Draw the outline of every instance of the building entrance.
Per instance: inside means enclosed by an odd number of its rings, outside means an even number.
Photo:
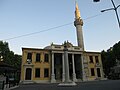
[[[62,79],[62,53],[55,53],[54,56],[54,60],[55,72],[55,78],[57,81],[61,81]]]
[[[72,58],[72,54],[68,54],[69,67],[69,74],[71,81],[73,78],[73,67]]]
[[[100,68],[97,68],[97,76],[100,77],[101,77]]]
[[[31,80],[32,69],[31,68],[28,68],[26,69],[25,80]]]
[[[79,54],[74,54],[75,67],[76,78],[78,79],[82,79],[82,68],[81,55]]]

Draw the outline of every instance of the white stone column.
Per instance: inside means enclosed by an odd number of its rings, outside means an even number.
[[[68,43],[64,42],[64,50],[63,48],[64,52],[64,66],[65,70],[64,68],[65,72],[65,78],[64,82],[60,83],[59,86],[75,86],[76,84],[76,83],[71,81],[69,77],[69,66],[68,55],[68,51],[67,44]]]
[[[65,80],[65,64],[64,61],[65,63],[64,58],[64,52],[62,55],[62,82],[66,81]]]
[[[76,77],[75,68],[74,58],[74,54],[72,54],[72,61],[73,73],[73,81],[76,82],[77,81]]]
[[[54,67],[54,53],[52,53],[52,68],[51,79],[51,83],[55,83],[56,82],[55,78]]]
[[[70,82],[69,73],[69,67],[68,54],[68,50],[66,46],[65,45],[64,52],[64,57],[65,69],[65,82],[68,82],[66,83]]]

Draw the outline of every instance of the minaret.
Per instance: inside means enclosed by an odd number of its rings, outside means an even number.
[[[80,13],[77,2],[76,4],[75,11],[75,18],[74,25],[76,28],[77,35],[77,39],[78,47],[79,47],[83,50],[84,50],[84,46],[83,35],[82,30],[83,22],[81,18]]]

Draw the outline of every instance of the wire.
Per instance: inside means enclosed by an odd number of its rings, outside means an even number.
[[[97,17],[103,14],[97,14],[95,15],[94,15],[84,19],[82,20],[86,20]]]
[[[39,31],[31,33],[26,34],[13,37],[2,40],[4,41],[10,40],[14,39],[28,36],[40,33],[53,30],[57,28],[60,28],[74,23],[72,22],[65,24],[54,27],[46,29]],[[91,16],[87,18],[86,18],[82,20],[86,20],[100,16],[102,14],[96,14],[98,15]]]
[[[26,34],[17,36],[16,37],[12,37],[10,38],[4,39],[5,41],[18,38],[28,36],[36,34],[43,32],[49,31],[54,29],[58,28],[72,24],[74,22],[70,23],[69,23],[62,25],[50,28],[36,32]]]

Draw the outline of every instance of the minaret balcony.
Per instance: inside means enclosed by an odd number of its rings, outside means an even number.
[[[83,26],[83,20],[79,18],[75,20],[74,23],[75,26],[79,25]]]

